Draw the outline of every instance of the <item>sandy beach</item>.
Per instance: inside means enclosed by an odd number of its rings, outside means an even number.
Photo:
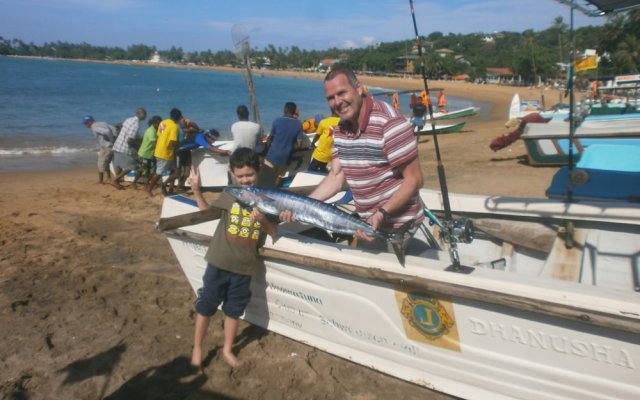
[[[222,360],[221,312],[214,318],[205,344],[209,350],[205,362],[205,375],[193,375],[187,367],[191,348],[194,316],[191,305],[195,298],[164,236],[153,229],[161,211],[162,195],[149,198],[140,190],[115,190],[109,185],[97,185],[94,168],[60,171],[0,173],[0,255],[0,399],[332,399],[450,399],[428,389],[390,377],[242,322],[235,350],[244,365],[234,371]],[[447,94],[482,102],[481,113],[469,119],[462,133],[438,136],[450,192],[515,196],[543,197],[555,169],[528,166],[522,141],[496,153],[489,149],[490,140],[509,131],[505,126],[511,96],[518,91],[522,98],[544,98],[548,105],[559,102],[557,91],[452,82],[430,81],[431,88],[444,88]],[[421,137],[419,147],[426,188],[439,189],[433,138]],[[421,79],[362,78],[367,85],[405,89],[419,88]],[[318,74],[297,73],[293,76],[320,78]]]

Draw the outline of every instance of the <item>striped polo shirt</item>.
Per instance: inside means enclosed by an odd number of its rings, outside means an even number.
[[[387,202],[402,184],[402,177],[398,168],[418,157],[417,143],[412,126],[405,117],[388,104],[366,96],[363,103],[364,120],[368,121],[365,126],[361,126],[359,132],[354,132],[342,121],[334,130],[334,150],[333,157],[339,158],[342,170],[351,189],[356,206],[356,210],[363,219],[368,218]],[[420,221],[424,218],[423,205],[418,193],[416,193],[400,211],[394,213],[390,219],[384,223],[383,229],[398,228],[410,220]]]

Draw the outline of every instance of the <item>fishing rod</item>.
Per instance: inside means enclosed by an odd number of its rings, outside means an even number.
[[[570,28],[569,32],[570,36],[570,48],[568,68],[568,79],[567,86],[569,94],[569,132],[568,155],[568,171],[569,179],[567,179],[567,200],[569,203],[573,202],[573,188],[572,179],[574,163],[574,156],[573,141],[575,133],[575,113],[574,109],[575,105],[574,80],[575,45],[574,40],[574,6],[570,7]],[[573,5],[573,0],[570,2]]]
[[[473,238],[473,227],[471,221],[466,219],[453,220],[446,180],[445,169],[442,160],[439,147],[438,137],[433,116],[433,107],[430,100],[428,103],[428,109],[434,144],[436,155],[438,176],[441,189],[445,216],[445,220],[442,224],[441,237],[450,244],[450,254],[452,265],[446,269],[454,272],[469,273],[473,270],[473,268],[461,265],[457,247],[457,242],[464,242],[469,243]],[[421,41],[418,31],[414,8],[413,0],[409,0],[410,7],[420,62],[420,68],[425,92],[428,99],[430,93],[426,75],[424,55],[423,56]]]

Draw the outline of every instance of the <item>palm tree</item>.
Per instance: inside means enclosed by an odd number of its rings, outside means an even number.
[[[563,49],[563,35],[567,28],[567,24],[564,24],[562,16],[558,16],[554,18],[553,28],[558,31],[558,44],[559,58],[559,62],[564,62]]]
[[[637,36],[631,34],[627,34],[622,42],[618,46],[613,56],[614,63],[619,71],[617,72],[626,73],[638,73],[640,64],[640,41]]]

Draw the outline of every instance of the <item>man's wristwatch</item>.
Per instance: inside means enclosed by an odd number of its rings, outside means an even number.
[[[383,220],[387,221],[390,217],[390,214],[382,207],[380,207],[377,211],[381,213],[383,216],[384,217]]]

